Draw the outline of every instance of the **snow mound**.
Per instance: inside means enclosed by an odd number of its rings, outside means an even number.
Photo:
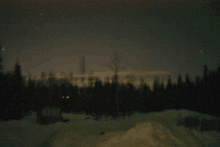
[[[161,124],[156,122],[145,122],[147,123],[138,124],[133,128],[127,131],[124,135],[116,137],[114,137],[103,143],[98,145],[97,147],[109,147],[116,146],[120,147],[129,146],[141,147],[146,146],[146,147],[155,146],[168,146],[172,146],[175,144],[184,144],[181,140],[175,137],[172,132],[165,127]]]
[[[149,121],[149,122],[135,124],[137,125],[126,132],[112,133],[107,133],[103,135],[99,136],[92,136],[84,140],[80,146],[83,147],[89,146],[90,147],[123,147],[127,146],[134,147],[162,147],[160,146],[167,147],[177,146],[180,147],[190,147],[188,146],[199,147],[205,146],[207,147],[211,144],[213,145],[215,144],[219,146],[219,141],[212,139],[212,141],[204,144],[201,139],[205,139],[210,140],[210,136],[206,136],[194,130],[194,132],[183,128],[184,129],[180,129],[177,131],[172,131],[160,123],[156,122]]]

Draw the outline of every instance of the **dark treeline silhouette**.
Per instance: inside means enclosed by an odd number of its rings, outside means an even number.
[[[186,109],[218,116],[220,116],[219,112],[217,111],[220,105],[219,97],[220,81],[220,65],[216,71],[209,71],[207,66],[204,64],[204,70],[203,77],[196,77],[194,82],[190,79],[188,74],[185,75],[185,81],[181,80],[183,76],[179,75],[176,84],[172,83],[172,79],[168,75],[166,87],[163,82],[159,82],[159,78],[155,77],[154,81],[153,90],[141,79],[139,87],[135,87],[131,80],[126,83],[121,84],[114,82],[109,82],[109,76],[103,84],[97,76],[96,78],[91,75],[88,79],[89,83],[88,87],[78,87],[76,82],[74,86],[73,81],[77,81],[77,77],[75,77],[71,74],[71,78],[64,75],[61,79],[56,78],[53,69],[48,74],[48,79],[45,72],[42,72],[40,79],[32,78],[30,74],[28,76],[28,81],[25,80],[21,73],[21,67],[17,61],[15,65],[14,72],[9,72],[3,73],[2,69],[0,74],[1,82],[0,84],[1,88],[0,95],[1,93],[1,119],[7,120],[12,119],[21,119],[27,113],[32,110],[35,111],[47,105],[55,105],[60,107],[62,111],[67,113],[84,112],[93,115],[97,120],[103,115],[116,117],[120,116],[131,115],[136,111],[142,113],[161,111],[168,109]]]

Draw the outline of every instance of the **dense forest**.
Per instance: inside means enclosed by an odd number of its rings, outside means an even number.
[[[136,112],[144,113],[162,111],[168,109],[186,109],[209,114],[219,116],[220,97],[219,93],[220,87],[220,66],[214,71],[210,71],[206,65],[204,65],[203,70],[204,70],[203,77],[196,77],[194,82],[190,79],[188,74],[185,75],[185,81],[182,80],[182,76],[180,74],[175,85],[169,75],[168,77],[166,87],[163,82],[159,82],[159,78],[155,77],[154,81],[153,90],[141,78],[139,87],[135,87],[131,79],[125,84],[119,84],[117,75],[113,76],[112,82],[110,82],[110,77],[106,78],[105,82],[102,82],[99,77],[88,76],[88,86],[79,87],[74,81],[80,80],[76,77],[73,77],[72,72],[69,77],[65,76],[58,79],[55,75],[54,71],[52,69],[48,74],[48,79],[46,73],[42,72],[40,79],[35,79],[29,74],[26,80],[21,73],[21,67],[17,59],[13,72],[3,72],[2,61],[2,56],[0,59],[0,100],[1,108],[0,118],[4,120],[17,119],[22,119],[26,113],[37,110],[47,105],[55,105],[61,108],[63,112],[69,113],[82,112],[93,115],[97,120],[101,115],[109,116],[113,116],[114,119],[120,116],[130,115]],[[85,78],[82,78],[81,81],[84,82]]]
[[[103,115],[112,116],[115,118],[121,115],[123,116],[130,115],[136,111],[142,113],[161,111],[168,109],[186,109],[218,116],[220,116],[219,110],[220,102],[220,65],[216,70],[210,71],[206,65],[203,66],[203,77],[195,77],[194,81],[190,79],[188,74],[184,75],[185,82],[180,74],[178,77],[177,83],[172,83],[171,75],[167,77],[166,85],[156,77],[154,79],[153,89],[150,88],[143,79],[140,79],[140,84],[137,88],[133,83],[133,79],[125,83],[119,84],[117,72],[117,68],[112,80],[114,82],[110,82],[110,77],[106,77],[105,82],[102,82],[99,77],[89,76],[88,79],[83,78],[73,77],[73,73],[70,73],[70,76],[64,76],[58,79],[55,75],[55,73],[52,69],[48,74],[42,71],[40,79],[31,76],[31,73],[26,79],[21,73],[21,66],[17,59],[13,72],[8,71],[4,73],[2,63],[3,59],[0,52],[0,119],[6,120],[15,119],[22,119],[26,113],[40,109],[47,105],[55,105],[61,108],[65,113],[83,112],[94,115],[96,119]],[[210,4],[200,7],[210,13],[210,16],[219,16],[219,12],[218,9],[219,3],[214,1],[210,1]],[[81,80],[82,84],[86,80],[88,80],[88,86],[79,87],[76,83],[77,80]],[[81,73],[85,74],[84,59],[81,63]],[[113,66],[117,67],[118,63],[113,62]]]

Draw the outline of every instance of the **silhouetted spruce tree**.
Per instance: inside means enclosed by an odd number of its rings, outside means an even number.
[[[176,104],[178,105],[179,109],[182,109],[183,108],[184,100],[184,94],[183,83],[181,74],[179,74],[177,82],[177,92],[176,90],[177,94],[175,98],[176,100]]]
[[[101,97],[103,97],[101,101],[101,103],[103,103],[101,107],[101,109],[102,113],[100,114],[108,116],[109,115],[109,111],[111,108],[112,107],[108,105],[111,105],[112,98],[111,95],[111,87],[109,81],[105,82],[103,85],[101,80],[99,80],[99,83],[101,91],[100,93]]]
[[[118,78],[118,72],[115,72],[115,73],[112,79],[112,92],[114,96],[113,100],[114,98],[115,100],[115,106],[111,108],[116,108],[114,113],[114,117],[118,117],[119,115],[120,109],[119,108],[119,104],[118,89],[119,85]]]
[[[141,106],[140,101],[139,92],[137,88],[136,89],[135,85],[133,85],[134,87],[134,91],[135,89],[134,94],[134,112],[139,110],[140,106]]]
[[[168,77],[166,89],[166,103],[165,101],[164,106],[167,108],[165,109],[170,109],[171,105],[173,101],[173,86],[171,81],[171,77],[169,74]]]
[[[44,72],[41,73],[41,78],[39,79],[38,80],[36,76],[34,79],[36,80],[35,91],[34,101],[35,107],[34,106],[36,112],[37,111],[39,110],[46,105],[46,99],[47,101],[49,96],[48,93],[48,89],[47,80],[46,73]]]
[[[120,113],[123,117],[124,118],[126,114],[126,106],[125,106],[127,99],[127,91],[126,87],[124,83],[123,83],[119,86],[121,87],[119,93],[118,94],[120,95],[118,95],[120,99],[119,100]]]
[[[70,99],[68,98],[67,100],[67,96],[71,96],[70,95],[68,92],[68,88],[67,84],[63,78],[63,80],[58,88],[55,83],[53,90],[54,91],[52,95],[53,101],[59,101],[58,100],[59,98],[61,102],[62,100],[62,105],[59,106],[62,108],[63,112],[68,113],[70,113],[71,109],[70,107],[71,107]],[[56,95],[56,87],[57,87],[57,91],[61,92],[59,93],[57,93]],[[59,97],[57,97],[55,96],[59,94]],[[55,99],[56,97],[56,100]]]
[[[69,80],[70,86],[69,84],[69,89],[70,93],[69,91],[70,95],[69,100],[71,105],[70,106],[72,112],[77,112],[75,107],[80,105],[81,104],[77,105],[76,104],[75,102],[76,98],[74,91],[73,93],[74,85],[74,78],[72,70],[69,75]]]
[[[28,98],[30,101],[30,108],[31,110],[35,110],[35,106],[36,104],[34,102],[35,97],[34,99],[35,89],[35,82],[36,81],[32,80],[32,77],[30,73],[28,75],[27,88],[27,92]]]
[[[160,85],[160,91],[162,91],[162,95],[165,89],[164,85],[164,81],[163,79]]]
[[[62,86],[63,90],[62,92],[64,93],[62,94],[66,96],[70,94],[70,88],[71,82],[68,76],[65,72],[62,71],[61,74],[62,78],[60,78],[60,85],[64,86],[63,87]]]
[[[204,74],[203,78],[204,84],[204,90],[207,89],[208,83],[208,69],[207,65],[204,65],[204,72],[203,70]]]
[[[47,83],[47,76],[45,72],[43,71],[42,70],[41,77],[41,82],[42,86],[48,86]]]
[[[107,101],[105,106],[106,106],[105,110],[104,111],[105,115],[108,116],[110,115],[110,113],[112,105],[111,106],[112,100],[112,91],[111,93],[112,89],[111,91],[110,77],[108,75],[105,79],[103,88],[104,92],[103,98],[104,97],[105,97]]]
[[[79,87],[75,85],[75,87],[74,85],[72,91],[73,99],[73,103],[72,108],[73,112],[78,112],[83,111],[82,106],[81,108],[82,105],[79,93]]]
[[[131,114],[133,114],[136,108],[135,101],[136,97],[135,95],[136,91],[134,85],[130,83],[127,83],[126,85],[127,89],[127,93],[128,93],[127,99],[125,103],[126,108],[125,106],[128,115],[131,116]]]
[[[27,104],[24,99],[24,82],[22,78],[21,69],[21,65],[20,67],[19,63],[17,59],[15,66],[14,72],[13,73],[13,77],[12,75],[13,79],[13,97],[11,97],[11,102],[12,104],[11,111],[13,111],[13,115],[12,118],[17,119],[21,119],[24,112],[28,111],[27,110],[26,106]]]
[[[209,78],[208,89],[209,93],[210,93],[214,94],[215,90],[214,84],[215,85],[217,78],[216,80],[216,75],[215,71],[209,71]],[[214,96],[213,94],[212,96]]]
[[[1,53],[2,52],[1,47],[1,43],[0,45],[0,102],[2,106],[0,108],[0,112],[3,112],[4,108],[3,110],[4,106],[4,102],[5,103],[3,95],[4,95],[4,91],[5,91],[3,82],[4,78],[3,69],[2,63],[3,59]],[[0,118],[3,118],[3,113],[0,113]]]
[[[195,80],[195,84],[196,88],[202,87],[201,86],[201,81],[200,77],[196,76]]]
[[[119,105],[117,105],[117,101],[118,102],[116,99],[118,98],[118,90],[116,94],[116,90],[117,82],[116,84],[113,80],[112,83],[110,85],[110,108],[109,113],[111,117],[112,115],[113,119],[116,119],[119,115],[120,110],[118,113],[117,108]]]
[[[220,93],[215,90],[216,87],[215,86],[216,79],[216,75],[215,71],[209,71],[208,80],[207,94],[209,101],[208,101],[210,106],[212,106],[212,109],[210,110],[210,114],[214,114],[216,110],[216,108],[217,110],[219,106],[217,107],[216,106],[217,102],[216,104],[216,97],[218,100],[219,94],[216,95],[216,91],[217,93]]]
[[[220,66],[218,66],[217,71],[217,81],[220,81]],[[219,84],[218,83],[218,85],[219,85]]]
[[[57,98],[55,95],[55,90],[58,90],[53,88],[57,87],[55,86],[58,82],[58,81],[55,75],[55,71],[54,70],[50,70],[48,74],[48,75],[47,83],[48,87],[49,92],[48,90],[49,97],[47,97],[45,98],[49,100],[47,100],[48,102],[47,106],[48,105],[50,105],[54,100],[55,102],[55,98]]]
[[[1,114],[2,114],[2,118],[5,120],[7,120],[11,119],[11,114],[12,116],[13,111],[11,111],[12,103],[13,105],[12,100],[11,102],[14,93],[10,92],[13,91],[13,88],[12,73],[10,72],[8,70],[4,76],[3,83],[4,87],[4,91],[2,97],[1,96],[2,100],[1,107],[3,110]]]
[[[215,84],[216,90],[216,97],[217,101],[216,99],[216,105],[215,103],[216,107],[219,107],[220,106],[220,102],[219,98],[220,100],[219,96],[220,84],[220,66],[219,66],[216,71],[216,86]],[[219,113],[216,111],[217,114],[214,114],[219,117],[220,117],[220,113]]]
[[[68,109],[69,106],[70,108],[69,98],[67,101],[66,96],[69,96],[70,94],[70,89],[69,91],[70,83],[70,82],[68,78],[65,73],[66,72],[61,72],[62,77],[61,77],[59,81],[60,81],[60,85],[59,83],[60,87],[60,91],[61,93],[60,97],[64,97],[63,100],[64,102],[65,100],[65,103],[68,103],[64,106]],[[69,109],[68,111],[70,111]]]
[[[139,100],[140,105],[138,110],[136,111],[140,112],[143,112],[143,109],[145,101],[143,100],[145,100],[143,95],[144,93],[144,89],[143,89],[145,82],[143,78],[140,78],[140,84],[138,88],[138,92],[139,96],[138,94]]]
[[[172,96],[173,98],[170,102],[170,109],[178,109],[179,108],[178,105],[179,100],[177,96],[177,93],[178,89],[177,84],[174,83],[172,87],[173,95]]]
[[[63,108],[65,108],[65,112],[71,113],[70,112],[69,98],[68,100],[66,97],[69,96],[68,94],[64,95],[64,98],[61,98],[61,94],[60,87],[58,84],[59,83],[54,83],[56,84],[52,85],[53,92],[51,96],[51,99],[49,99],[49,105],[53,106],[57,106]]]
[[[68,112],[71,112],[72,110],[72,104],[73,106],[72,99],[72,93],[71,89],[72,85],[69,79],[67,77],[66,79],[67,83],[66,88],[67,86],[67,92],[66,96],[70,97],[68,99],[67,97],[68,107]]]
[[[95,119],[98,120],[102,115],[106,104],[103,96],[102,84],[100,80],[97,77],[96,79],[95,86],[93,92],[91,102],[92,102],[91,105],[93,108],[93,112],[95,115]]]
[[[156,75],[154,78],[153,89],[153,93],[152,108],[156,111],[160,111],[161,109],[162,103],[161,99],[162,100],[160,97],[160,92],[159,94],[160,90],[159,92],[160,88],[160,86],[159,79]]]
[[[80,92],[80,98],[82,102],[85,102],[86,98],[85,92],[86,90],[85,89],[87,88],[82,86],[79,88]]]
[[[196,103],[197,104],[196,98],[194,96],[194,87],[193,83],[190,79],[188,74],[186,74],[185,83],[185,90],[186,96],[184,100],[185,100],[185,103],[184,103],[187,109],[194,110],[194,112],[196,108],[195,107]]]
[[[195,81],[195,92],[194,90],[195,95],[196,103],[197,101],[197,106],[200,108],[202,108],[202,101],[203,93],[202,86],[202,82],[200,78],[201,77],[196,76]],[[201,110],[200,112],[202,112]]]
[[[208,113],[207,102],[206,102],[208,99],[208,69],[207,65],[204,65],[203,68],[203,72],[202,85],[201,83],[202,87],[202,90],[201,88],[203,96],[201,97],[202,105],[202,106],[204,110],[202,110],[206,113]]]
[[[181,91],[183,87],[183,84],[181,74],[179,74],[177,84],[177,86]]]
[[[92,91],[93,87],[95,78],[93,75],[94,72],[92,70],[87,74],[89,74],[88,79],[88,85],[87,98],[90,97],[91,99]]]
[[[165,93],[164,80],[162,80],[161,84],[160,82],[158,93],[159,91],[158,97],[159,95],[159,100],[161,103],[161,109],[164,110],[167,108],[164,106],[165,101],[166,101],[165,97]]]
[[[143,104],[142,111],[145,112],[150,112],[150,108],[149,110],[151,103],[148,101],[152,99],[152,92],[149,86],[145,83],[143,86],[143,88],[144,90],[142,95],[143,99]]]
[[[219,66],[216,71],[216,90],[218,91],[220,88],[220,66]]]
[[[36,108],[35,106],[36,111],[37,111],[45,106],[46,106],[46,105],[48,101],[49,94],[48,93],[49,88],[45,85],[43,84],[43,80],[41,79],[36,82],[35,96],[35,100]]]
[[[171,77],[172,76],[168,75],[168,79],[167,83],[166,90],[171,91],[172,91],[172,86]]]
[[[132,101],[133,101],[132,111],[137,111],[137,110],[140,106],[140,98],[138,92],[134,86],[135,84],[136,79],[133,73],[132,72],[131,70],[127,76],[126,75],[127,83],[128,85],[132,85],[134,88],[133,95],[132,93],[133,97]],[[120,97],[118,98],[119,100],[120,102]],[[118,87],[120,87],[119,85]]]
[[[69,83],[68,88],[68,92],[66,97],[68,100],[68,112],[70,112],[71,113],[73,109],[72,110],[74,103],[74,99],[72,89],[73,89],[73,85]],[[70,81],[69,80],[69,82],[70,82]],[[69,98],[68,99],[68,97],[69,97]]]
[[[139,81],[140,83],[140,84],[138,88],[140,96],[141,95],[142,95],[143,90],[143,86],[145,83],[144,79],[142,78],[141,77]]]
[[[156,75],[154,78],[153,89],[153,93],[156,94],[158,93],[159,87],[160,87],[159,83],[159,79]],[[155,95],[155,99],[156,97],[156,95]]]
[[[53,85],[57,84],[58,80],[57,82],[57,79],[55,75],[55,71],[54,70],[50,70],[48,74],[47,84],[50,89],[51,87],[52,89]]]

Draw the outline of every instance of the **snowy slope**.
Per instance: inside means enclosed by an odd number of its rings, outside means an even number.
[[[125,119],[120,118],[116,120],[104,117],[98,121],[91,119],[84,119],[88,116],[82,114],[78,115],[72,114],[63,114],[64,118],[68,118],[72,121],[66,123],[60,122],[46,126],[35,124],[36,120],[36,114],[34,113],[30,116],[25,117],[22,121],[18,121],[0,122],[0,147],[14,147],[12,146],[21,147],[96,147],[108,147],[117,146],[121,147],[128,146],[144,146],[148,147],[155,146],[173,146],[188,147],[193,146],[204,147],[215,147],[220,146],[220,132],[199,132],[200,126],[191,130],[181,126],[176,126],[177,119],[181,119],[187,116],[195,116],[199,118],[215,118],[211,116],[185,110],[166,110],[168,111],[145,114],[135,114],[130,117],[125,117]],[[101,136],[100,132],[105,132],[105,134]]]

